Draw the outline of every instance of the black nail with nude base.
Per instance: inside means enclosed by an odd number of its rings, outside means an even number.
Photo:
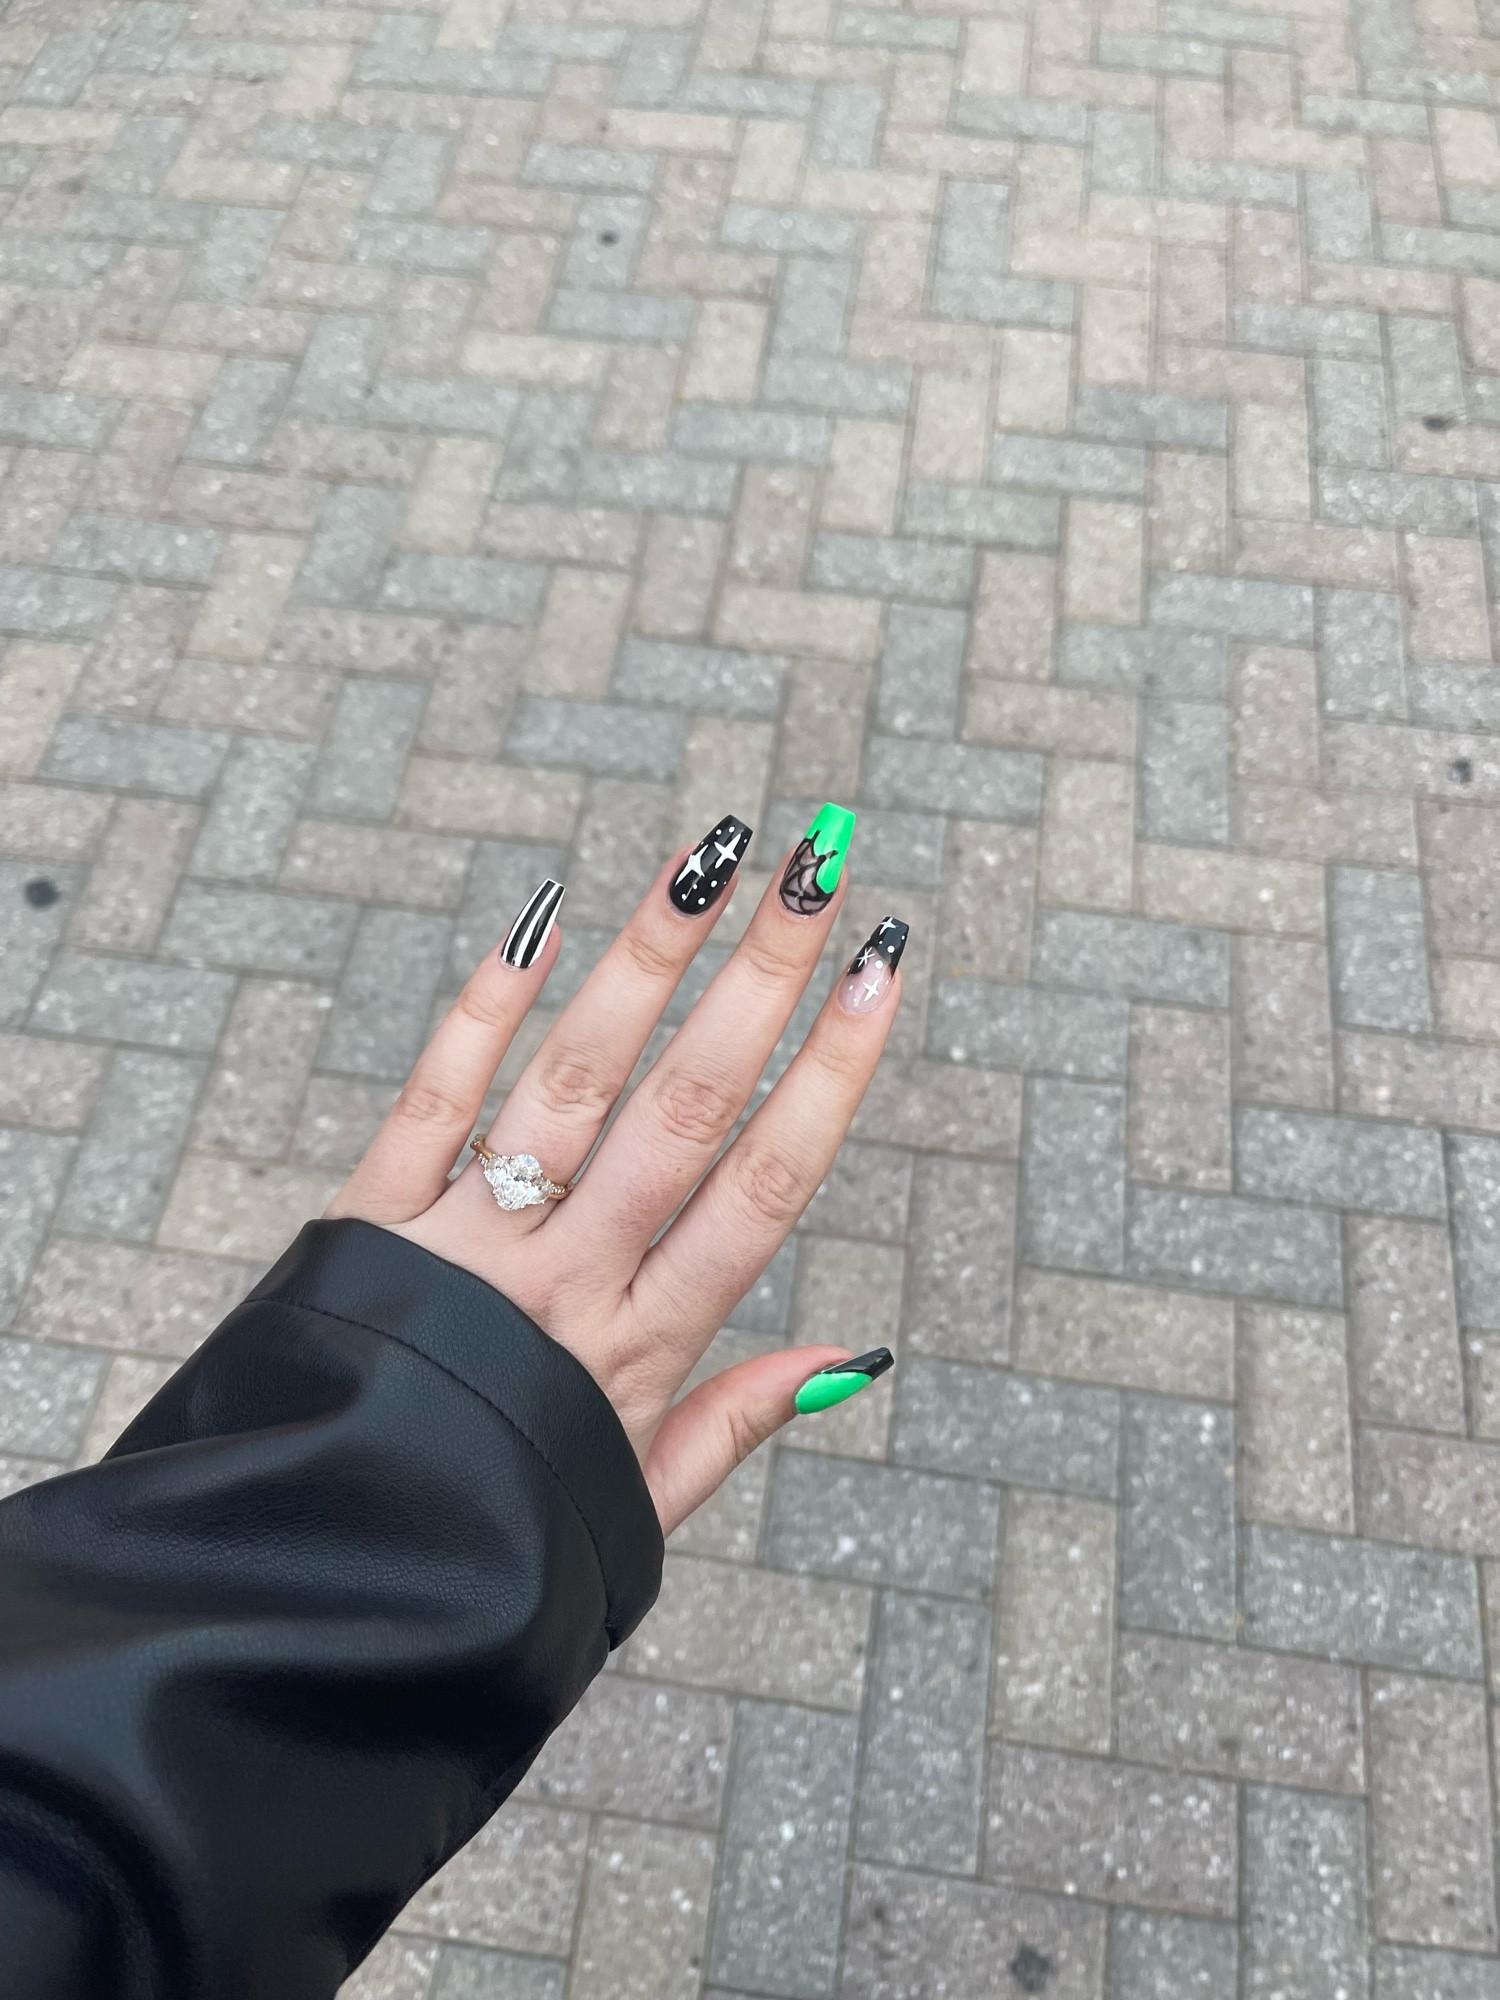
[[[838,988],[839,1001],[844,1010],[858,1014],[873,1013],[882,1004],[903,954],[909,934],[909,926],[896,916],[886,916],[849,964]]]
[[[675,907],[686,915],[697,916],[715,905],[727,888],[748,847],[754,829],[733,815],[726,815],[698,844],[686,858],[669,886],[669,897]]]
[[[565,891],[562,883],[549,878],[541,883],[516,918],[499,951],[502,961],[513,968],[527,970],[535,961],[550,935]]]

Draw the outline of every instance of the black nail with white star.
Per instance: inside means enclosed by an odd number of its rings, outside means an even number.
[[[846,968],[849,975],[861,973],[876,959],[883,960],[892,974],[897,969],[909,936],[909,925],[895,916],[886,916]]]
[[[726,815],[698,844],[686,858],[669,887],[670,899],[676,908],[690,916],[702,914],[716,903],[725,891],[748,847],[753,829],[733,815]]]

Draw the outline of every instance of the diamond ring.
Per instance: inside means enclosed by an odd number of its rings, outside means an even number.
[[[517,1211],[563,1198],[571,1191],[572,1183],[558,1184],[545,1176],[536,1158],[528,1154],[498,1154],[490,1150],[479,1137],[470,1140],[471,1149],[481,1162],[483,1172],[499,1206],[508,1211]]]

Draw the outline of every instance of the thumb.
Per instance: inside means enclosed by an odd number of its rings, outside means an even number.
[[[661,1423],[645,1458],[644,1473],[665,1535],[670,1533],[717,1490],[731,1472],[797,1413],[794,1398],[809,1378],[848,1359],[848,1349],[824,1345],[779,1350],[740,1364],[704,1381],[671,1409]],[[892,1363],[882,1349],[879,1356],[860,1357],[857,1368],[871,1380]],[[849,1385],[841,1385],[841,1396],[827,1398],[830,1402],[850,1393]],[[825,1406],[820,1398],[811,1407]]]

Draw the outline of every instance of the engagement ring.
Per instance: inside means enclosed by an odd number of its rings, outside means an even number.
[[[571,1190],[571,1184],[557,1184],[544,1174],[536,1158],[528,1154],[496,1154],[476,1136],[469,1144],[481,1163],[483,1172],[499,1206],[508,1211],[517,1211],[565,1197]]]

